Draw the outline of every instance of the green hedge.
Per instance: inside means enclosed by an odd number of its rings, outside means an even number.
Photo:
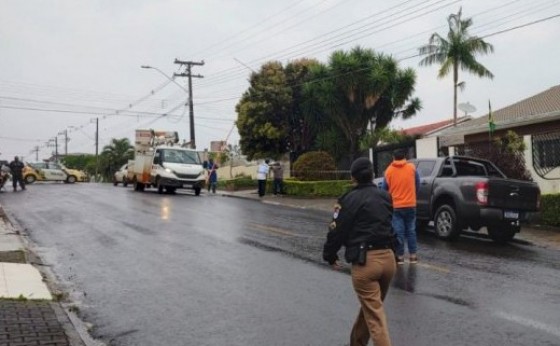
[[[541,195],[541,204],[540,219],[542,224],[552,226],[556,226],[560,227],[560,194],[550,194],[546,195]]]
[[[290,196],[307,197],[337,197],[348,191],[353,186],[349,180],[323,181],[301,181],[289,179],[285,179],[283,182],[283,189],[285,194]],[[233,179],[218,181],[218,188],[228,191],[234,191],[246,189],[257,189],[258,185],[257,180],[254,180],[249,177],[241,177]],[[267,182],[267,193],[273,193],[273,180],[269,179]]]
[[[257,188],[258,185],[256,180],[254,180],[249,177],[244,176],[228,180],[219,180],[217,185],[219,189],[222,189],[230,191],[234,191],[244,189]]]
[[[352,186],[351,182],[348,180],[322,181],[306,181],[284,180],[284,191],[286,195],[304,197],[308,196],[313,197],[337,197],[347,192]]]

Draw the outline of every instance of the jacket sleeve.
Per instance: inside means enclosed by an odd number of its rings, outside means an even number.
[[[344,244],[352,227],[353,221],[353,212],[347,208],[346,204],[339,202],[335,207],[333,219],[329,227],[329,231],[327,235],[327,239],[323,247],[323,259],[332,265],[336,261],[339,259],[337,253]]]

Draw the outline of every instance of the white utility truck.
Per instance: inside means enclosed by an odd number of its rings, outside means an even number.
[[[173,193],[179,188],[189,188],[194,190],[195,195],[199,195],[206,182],[206,174],[203,168],[199,154],[196,150],[180,146],[177,132],[170,131],[136,130],[135,137],[135,149],[134,160],[128,168],[128,180],[133,183],[135,191],[142,191],[146,188],[153,187],[160,193],[166,192]]]

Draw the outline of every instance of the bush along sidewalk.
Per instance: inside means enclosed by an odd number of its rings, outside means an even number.
[[[549,194],[541,196],[540,221],[544,225],[551,226],[560,227],[560,194]]]
[[[345,193],[352,188],[352,183],[348,180],[316,181],[302,181],[290,179],[283,179],[283,193],[286,195],[298,197],[337,197]],[[228,191],[234,191],[252,189],[257,189],[257,180],[252,179],[249,177],[241,177],[233,179],[218,181],[218,188]],[[269,179],[267,182],[267,193],[273,193],[273,180]]]

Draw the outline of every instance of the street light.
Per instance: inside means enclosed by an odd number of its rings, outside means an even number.
[[[193,109],[192,96],[190,89],[188,90],[181,85],[175,81],[174,77],[172,77],[166,74],[158,68],[153,66],[147,65],[141,65],[141,68],[146,69],[151,69],[155,70],[176,85],[182,90],[186,92],[188,96],[188,103],[190,110],[189,114],[190,132],[191,137],[190,140],[190,144],[192,148],[196,148],[195,142],[194,119]]]
[[[189,94],[189,91],[178,83],[176,82],[174,78],[166,74],[162,71],[159,68],[148,65],[142,65],[141,68],[146,69],[151,69],[155,70],[161,74],[166,78],[172,82],[188,94]]]

